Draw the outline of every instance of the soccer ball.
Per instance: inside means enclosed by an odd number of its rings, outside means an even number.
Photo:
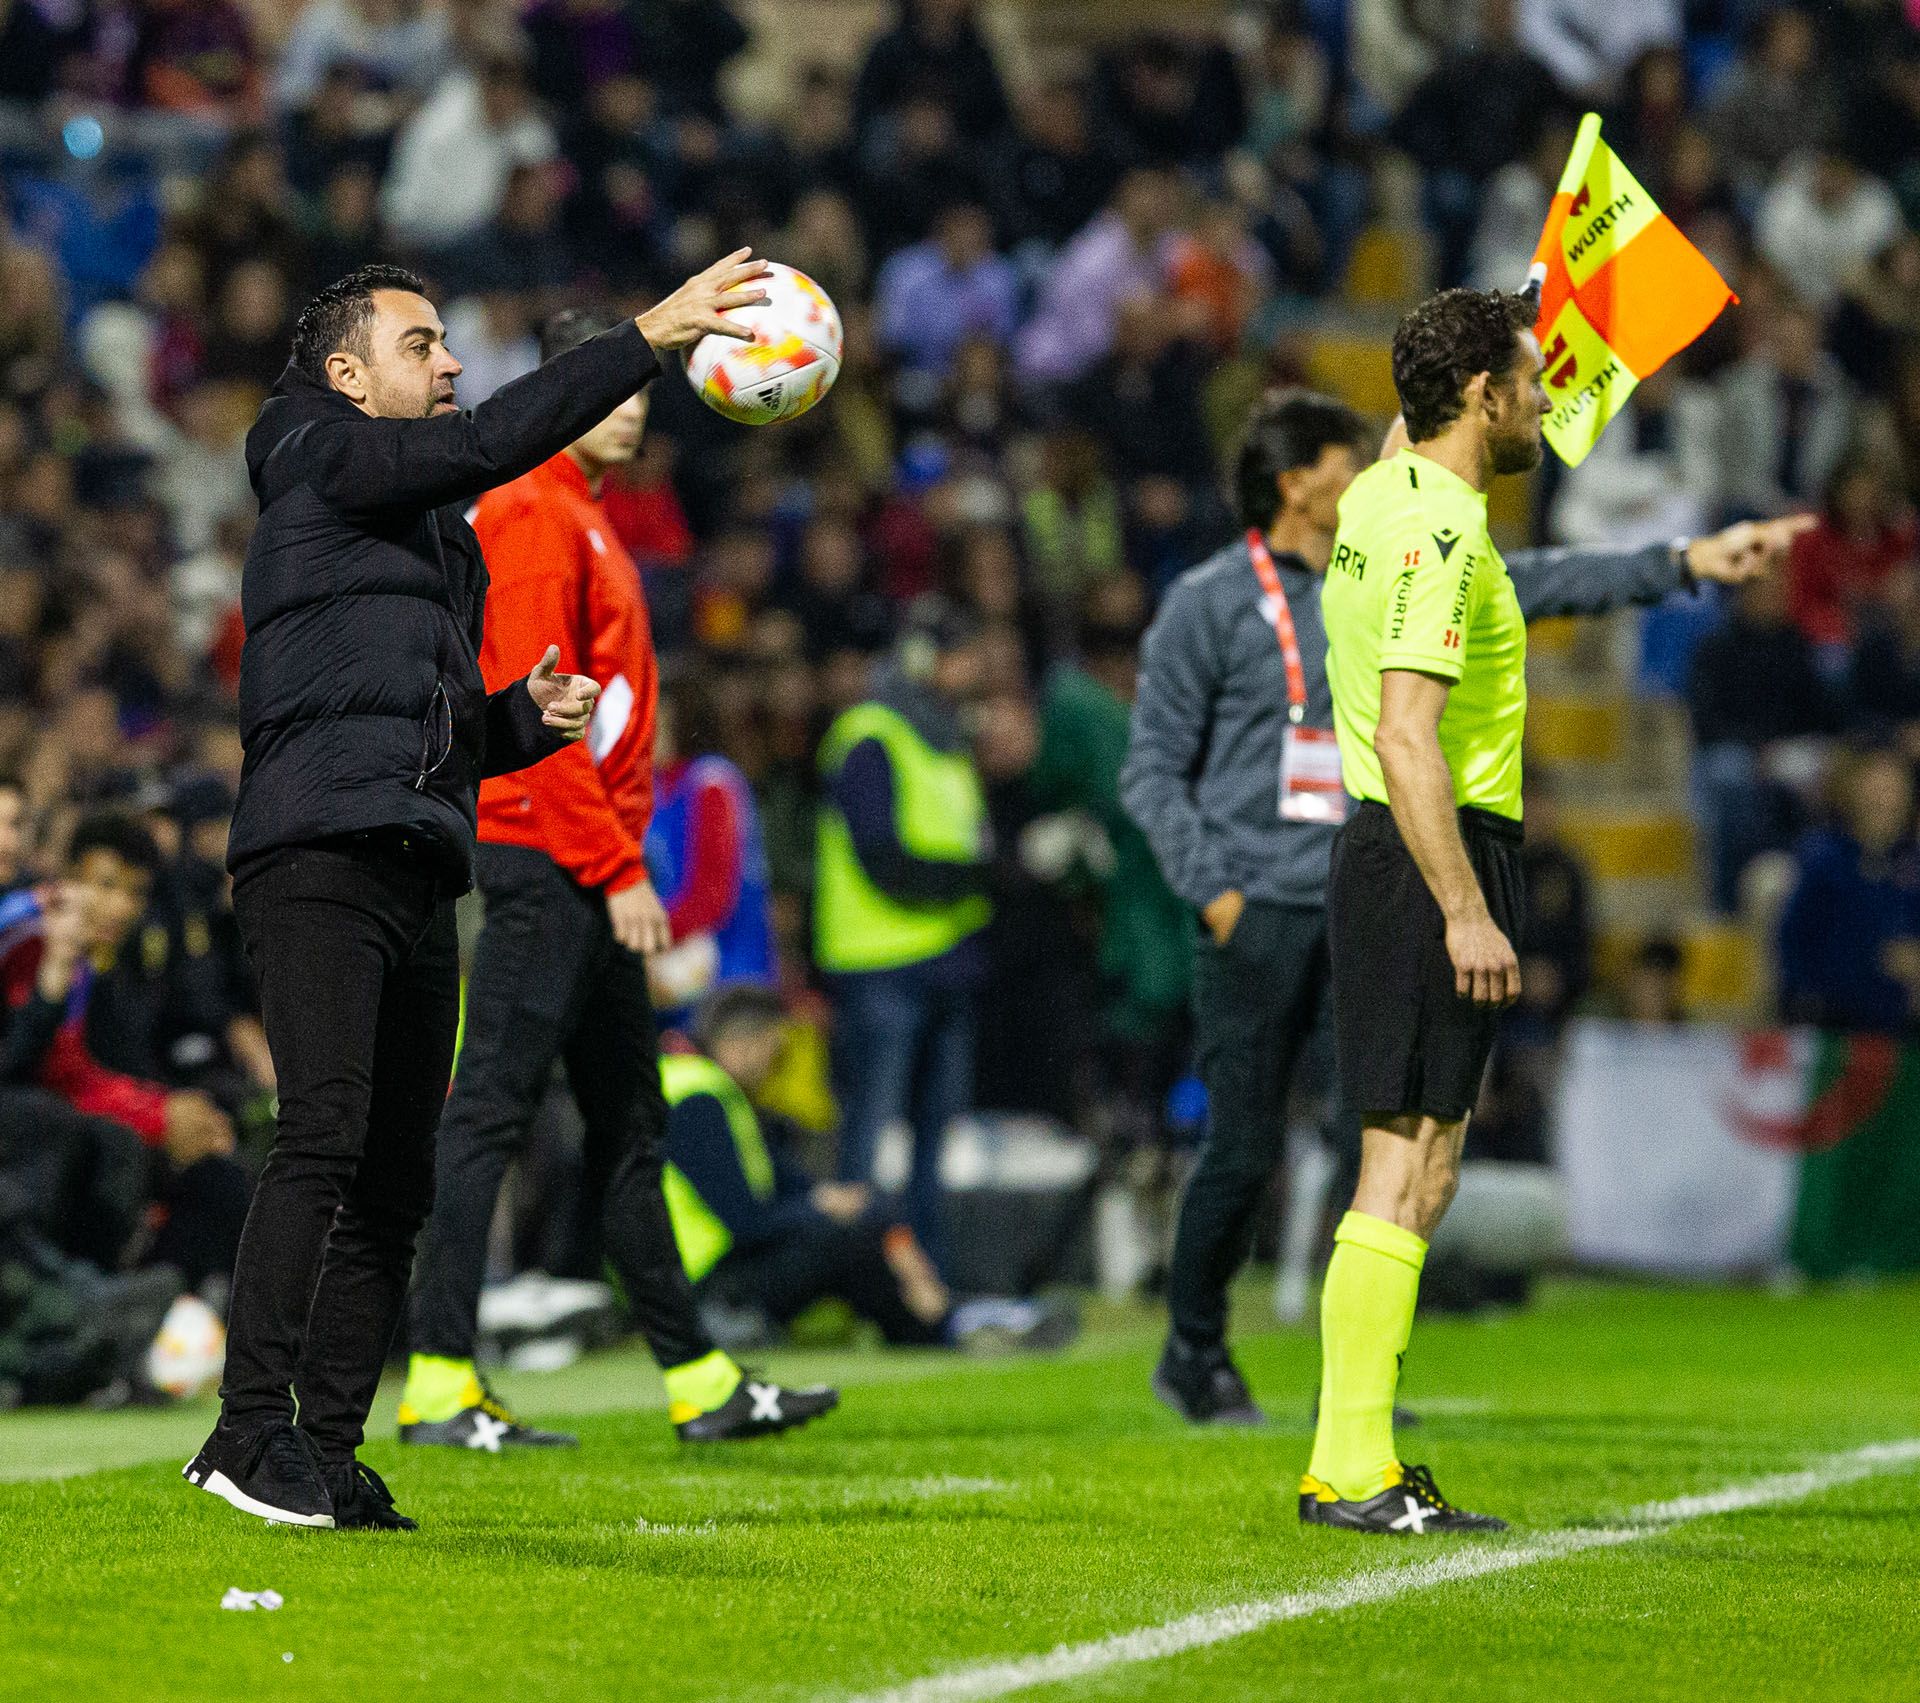
[[[758,425],[799,416],[821,400],[836,380],[842,356],[843,336],[840,315],[825,291],[804,273],[782,263],[768,262],[769,275],[756,284],[770,298],[765,305],[730,310],[726,316],[753,329],[752,343],[710,334],[695,345],[686,363],[690,381],[707,406],[739,423]]]
[[[226,1334],[218,1315],[204,1302],[189,1294],[176,1297],[147,1353],[147,1376],[155,1389],[183,1401],[196,1396],[217,1380],[223,1370]]]

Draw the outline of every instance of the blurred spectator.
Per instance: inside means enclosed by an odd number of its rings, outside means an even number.
[[[952,107],[941,92],[912,92],[899,110],[889,143],[870,148],[871,160],[860,181],[860,205],[868,249],[877,258],[926,237],[937,212],[956,203],[984,203],[989,192],[983,175],[976,167],[967,136],[958,129]]]
[[[237,267],[264,262],[276,267],[287,280],[304,280],[309,248],[301,227],[301,208],[287,181],[284,158],[278,144],[265,132],[243,132],[230,142],[206,183],[201,186],[191,212],[177,223],[175,233],[198,252],[205,280],[219,290]]]
[[[472,407],[487,399],[502,385],[533,370],[539,363],[538,343],[527,298],[507,286],[501,285],[455,299],[445,310],[446,343],[462,364],[458,393],[462,406]]]
[[[236,265],[223,277],[206,339],[202,375],[209,383],[229,382],[247,386],[264,398],[286,366],[293,317],[287,279],[273,261],[252,258]]]
[[[980,685],[983,658],[977,626],[958,607],[936,598],[915,604],[895,658],[876,683],[872,698],[840,715],[822,743],[820,761],[825,793],[820,816],[814,918],[816,963],[828,978],[834,1006],[833,1083],[844,1119],[838,1172],[843,1183],[870,1182],[882,1131],[897,1118],[910,1121],[914,1148],[907,1194],[909,1223],[938,1268],[946,1249],[939,1161],[946,1127],[971,1102],[977,991],[983,967],[977,935],[992,913],[985,893],[989,850],[980,782],[959,721],[960,706]]]
[[[745,775],[717,751],[718,733],[704,681],[692,668],[664,673],[655,727],[656,800],[646,839],[647,862],[671,928],[673,946],[649,960],[648,970],[662,1027],[684,1027],[696,1003],[717,988],[749,981],[774,986],[778,980],[771,912],[770,877],[757,806]]]
[[[1769,576],[1742,586],[1727,621],[1701,642],[1694,654],[1688,696],[1695,738],[1694,799],[1707,847],[1713,900],[1725,912],[1737,908],[1739,875],[1753,856],[1783,844],[1796,814],[1792,791],[1775,776],[1771,760],[1778,747],[1839,731],[1840,709],[1821,674],[1813,646],[1792,621],[1786,583]]]
[[[1170,261],[1169,280],[1171,299],[1196,320],[1216,357],[1236,353],[1272,285],[1273,263],[1266,251],[1248,232],[1244,212],[1232,201],[1207,202],[1197,213],[1192,230],[1178,237]]]
[[[1842,293],[1832,317],[1828,338],[1837,361],[1854,384],[1864,392],[1885,394],[1891,387],[1902,346],[1920,347],[1920,233],[1904,229],[1842,282]]]
[[[659,86],[668,109],[717,123],[726,117],[720,95],[719,80],[724,67],[748,45],[751,35],[737,15],[733,0],[634,0],[628,10],[634,39],[644,46],[647,73]]]
[[[1508,1024],[1526,1042],[1537,1045],[1554,1042],[1592,981],[1593,922],[1590,878],[1583,860],[1561,835],[1557,792],[1538,763],[1525,768],[1525,842],[1522,861],[1526,885],[1525,916],[1517,949],[1521,965],[1521,998]]]
[[[1005,344],[1015,326],[1018,287],[1012,265],[993,251],[991,222],[984,208],[961,203],[938,212],[928,239],[892,254],[875,279],[874,300],[880,345],[906,372],[941,379],[948,374],[961,343],[975,336]]]
[[[1216,158],[1240,139],[1246,124],[1245,96],[1234,60],[1223,43],[1203,35],[1147,32],[1123,40],[1101,60],[1099,106],[1133,157],[1155,165],[1180,166]]]
[[[1688,1020],[1683,985],[1684,956],[1679,944],[1668,935],[1654,935],[1638,943],[1627,967],[1620,991],[1621,1018],[1632,1024],[1654,1027],[1669,1027]]]
[[[1779,927],[1779,994],[1783,1018],[1829,1029],[1911,1033],[1920,992],[1920,855],[1913,841],[1914,785],[1910,762],[1896,752],[1869,749],[1843,755],[1832,777],[1832,821],[1808,834],[1795,849],[1796,881]]]
[[[872,653],[884,649],[891,636],[892,612],[887,600],[874,593],[859,534],[851,522],[824,515],[810,523],[800,543],[797,580],[779,600],[800,622],[807,657],[818,660],[840,649]]]
[[[554,133],[533,104],[521,63],[511,56],[490,58],[474,70],[454,70],[445,75],[422,108],[400,129],[382,199],[384,217],[398,239],[427,251],[442,250],[479,232],[500,210],[514,166],[543,164],[557,152]]]
[[[1063,244],[1092,219],[1108,201],[1121,172],[1120,158],[1091,120],[1084,91],[1072,81],[1057,79],[1042,84],[1021,101],[1017,128],[1002,149],[994,174],[1001,228],[1011,245],[1034,244],[1049,252]]]
[[[1108,350],[1122,303],[1132,296],[1157,293],[1165,286],[1172,262],[1177,201],[1176,181],[1164,171],[1136,169],[1123,179],[1108,210],[1099,215],[1068,243],[1043,283],[1034,315],[1017,341],[1017,362],[1023,378],[1033,384],[1058,384],[1076,379]]]
[[[1875,732],[1898,732],[1908,753],[1920,758],[1920,566],[1910,560],[1895,569],[1885,583],[1876,605],[1865,612],[1846,690],[1847,703],[1856,722]]]
[[[1022,513],[1025,548],[1040,594],[1057,609],[1077,607],[1087,584],[1122,570],[1126,560],[1120,497],[1104,468],[1097,439],[1082,428],[1069,426],[1049,433],[1042,444],[1041,479],[1024,498]]]
[[[1480,289],[1512,289],[1525,279],[1574,138],[1574,130],[1562,115],[1545,120],[1530,154],[1502,166],[1486,180],[1468,262],[1468,285]]]
[[[1614,0],[1600,8],[1585,0],[1518,0],[1517,42],[1573,97],[1596,104],[1617,94],[1623,74],[1651,47],[1677,44],[1681,38],[1682,9],[1679,0]],[[1505,0],[1495,0],[1490,10],[1490,27],[1497,31]]]
[[[857,216],[849,199],[837,190],[818,187],[807,190],[794,204],[788,223],[767,241],[768,250],[811,277],[846,310],[862,295],[868,273],[867,258]]]
[[[104,815],[83,819],[71,838],[63,881],[46,890],[23,889],[11,895],[0,918],[0,976],[8,1017],[0,1048],[0,1075],[8,1084],[34,1084],[53,1092],[84,1119],[51,1127],[49,1164],[87,1173],[76,1192],[104,1212],[115,1193],[122,1200],[114,1235],[124,1248],[141,1225],[144,1202],[154,1200],[166,1208],[163,1229],[140,1253],[144,1263],[171,1263],[193,1288],[230,1273],[250,1193],[245,1173],[235,1162],[232,1124],[209,1097],[197,1091],[175,1091],[111,1068],[99,1056],[117,1037],[97,1032],[93,998],[97,962],[110,963],[131,941],[145,911],[160,858],[151,837],[128,817]],[[146,1158],[91,1125],[103,1119],[145,1144]],[[106,1165],[130,1174],[131,1181],[110,1187],[99,1174]]]
[[[1552,534],[1562,543],[1631,546],[1701,535],[1711,529],[1721,482],[1715,454],[1720,430],[1716,396],[1711,388],[1685,378],[1678,363],[1671,363],[1638,385],[1623,415],[1616,420],[1583,462],[1565,472],[1552,508]]]
[[[1813,18],[1795,7],[1760,8],[1749,14],[1748,39],[1736,61],[1717,86],[1705,116],[1707,127],[1741,189],[1752,196],[1761,192],[1790,156],[1810,147],[1827,128],[1833,112],[1830,84],[1819,62],[1819,38]]]
[[[1902,226],[1899,207],[1886,185],[1864,173],[1837,144],[1829,143],[1793,163],[1772,183],[1760,205],[1756,231],[1759,249],[1803,301],[1823,313],[1831,307],[1849,280],[1891,241]]]
[[[37,4],[32,0],[14,0],[0,11],[0,104],[31,106],[69,87],[80,62],[92,46],[98,20],[91,6],[60,7]]]
[[[132,19],[133,38],[126,62],[124,93],[128,104],[178,113],[231,125],[257,122],[263,114],[262,70],[247,14],[229,0],[138,0]]]
[[[992,52],[975,21],[973,0],[899,0],[896,25],[872,44],[859,74],[853,97],[854,120],[864,142],[877,123],[893,114],[915,94],[931,88],[943,90],[958,133],[976,141],[991,140],[1007,121],[1009,105]]]
[[[826,190],[851,198],[857,191],[860,174],[860,157],[854,129],[851,87],[843,71],[833,66],[815,63],[800,73],[795,97],[783,113],[788,165],[795,180],[795,191]]]
[[[1724,372],[1719,380],[1721,492],[1723,511],[1729,517],[1773,516],[1816,502],[1849,446],[1856,423],[1852,391],[1836,362],[1820,346],[1820,320],[1808,307],[1785,299],[1770,311],[1758,348]]]
[[[399,114],[400,103],[425,97],[445,67],[448,48],[447,14],[418,0],[307,0],[294,20],[282,47],[274,85],[275,105],[284,113],[307,109],[329,77],[345,72],[357,89],[356,99],[363,109],[362,123],[389,128]]]
[[[1365,116],[1377,124],[1383,117],[1398,112],[1417,83],[1431,71],[1445,45],[1470,36],[1479,12],[1477,0],[1351,0],[1350,17],[1352,72],[1371,109]]]
[[[1487,0],[1481,30],[1452,43],[1410,93],[1389,134],[1421,168],[1425,217],[1439,244],[1439,283],[1461,281],[1478,220],[1482,191],[1496,170],[1531,153],[1556,97],[1554,79],[1534,55],[1534,45],[1516,35],[1513,0]],[[1463,88],[1475,91],[1471,102],[1460,99]]]
[[[1910,225],[1920,224],[1920,34],[1909,19],[1906,29],[1896,27],[1887,52],[1863,70],[1854,94],[1847,136],[1853,153],[1864,169],[1891,185]]]
[[[1894,571],[1915,562],[1919,539],[1911,506],[1903,501],[1874,462],[1859,458],[1841,465],[1830,482],[1817,525],[1794,540],[1789,569],[1790,602],[1795,622],[1814,645],[1839,656],[1855,638],[1863,611],[1880,600]]]
[[[1157,475],[1196,487],[1213,477],[1216,465],[1201,406],[1208,361],[1204,346],[1179,334],[1180,313],[1163,297],[1141,294],[1122,303],[1116,317],[1115,336],[1110,352],[1064,394],[1065,407],[1104,445],[1107,466],[1124,482]]]
[[[543,320],[562,307],[567,287],[579,278],[579,270],[561,221],[562,173],[554,164],[516,164],[508,174],[498,212],[479,234],[445,253],[439,264],[451,287],[509,293],[521,299],[525,311],[532,320]]]

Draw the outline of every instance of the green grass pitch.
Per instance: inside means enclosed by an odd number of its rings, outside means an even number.
[[[675,1443],[645,1356],[623,1351],[550,1376],[504,1381],[528,1417],[576,1423],[584,1447],[566,1455],[494,1457],[399,1449],[384,1393],[367,1455],[423,1525],[416,1536],[267,1529],[182,1484],[177,1470],[209,1424],[210,1407],[118,1415],[31,1413],[0,1417],[0,1697],[41,1703],[492,1700],[807,1703],[892,1692],[921,1703],[991,1696],[1214,1699],[1789,1700],[1920,1698],[1920,1458],[1872,1458],[1846,1483],[1819,1466],[1866,1445],[1920,1439],[1920,1285],[1781,1295],[1556,1283],[1532,1312],[1489,1322],[1420,1321],[1403,1394],[1428,1420],[1402,1441],[1457,1500],[1513,1519],[1508,1538],[1423,1544],[1299,1530],[1293,1511],[1317,1351],[1310,1333],[1259,1332],[1259,1306],[1245,1305],[1244,1367],[1277,1422],[1264,1434],[1192,1432],[1148,1394],[1157,1322],[1143,1313],[1109,1315],[1062,1359],[971,1363],[929,1355],[776,1356],[770,1371],[843,1380],[842,1411],[798,1436],[702,1452]],[[1647,1519],[1645,1504],[1764,1482],[1757,1506],[1701,1513],[1615,1543],[1594,1537]],[[1199,1647],[1169,1649],[1158,1631],[1198,1614],[1266,1604]],[[279,1613],[220,1611],[232,1585],[284,1594]],[[1448,1578],[1429,1564],[1471,1548],[1475,1566],[1508,1549],[1519,1564]],[[1027,1662],[1077,1644],[1094,1648],[1066,1677]]]

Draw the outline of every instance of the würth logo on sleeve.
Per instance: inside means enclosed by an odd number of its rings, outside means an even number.
[[[1443,648],[1458,650],[1462,645],[1462,638],[1459,629],[1454,627],[1448,627],[1443,633]]]

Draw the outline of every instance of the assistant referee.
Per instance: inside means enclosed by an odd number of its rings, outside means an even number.
[[[1512,579],[1488,532],[1487,491],[1494,477],[1537,466],[1547,400],[1530,297],[1453,289],[1431,298],[1403,319],[1393,340],[1392,369],[1409,443],[1359,476],[1345,494],[1322,600],[1335,722],[1346,789],[1357,802],[1334,841],[1328,895],[1337,1059],[1345,1103],[1362,1117],[1362,1170],[1352,1207],[1340,1224],[1322,1295],[1323,1367],[1318,1431],[1299,1503],[1302,1522],[1397,1534],[1500,1530],[1505,1522],[1452,1507],[1423,1466],[1402,1466],[1395,1449],[1391,1413],[1428,1242],[1456,1188],[1463,1137],[1494,1042],[1499,1014],[1521,991],[1513,939],[1522,919],[1521,751],[1526,709],[1526,619]],[[1723,534],[1731,547],[1776,556],[1806,516]]]

